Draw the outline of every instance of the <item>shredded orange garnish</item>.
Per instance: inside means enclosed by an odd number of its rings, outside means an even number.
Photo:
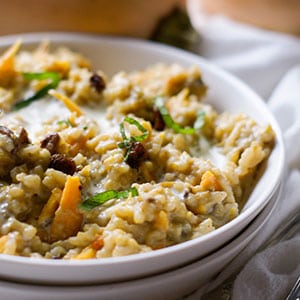
[[[78,105],[77,105],[69,98],[67,96],[60,93],[55,90],[52,89],[48,91],[49,92],[47,93],[56,98],[60,101],[72,112],[76,113],[77,117],[78,116],[84,115],[83,114],[81,110]]]
[[[19,49],[21,45],[21,39],[19,39],[0,57],[0,86],[5,87],[9,85],[16,74],[15,65],[15,56]]]

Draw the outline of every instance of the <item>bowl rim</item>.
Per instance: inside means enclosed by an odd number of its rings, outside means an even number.
[[[285,150],[282,133],[277,121],[261,97],[255,92],[245,83],[229,72],[224,70],[201,56],[181,49],[156,42],[136,38],[71,32],[36,32],[30,33],[0,36],[0,50],[13,44],[17,39],[21,38],[22,44],[28,46],[35,45],[44,40],[48,40],[53,44],[60,44],[76,42],[83,43],[83,42],[96,43],[103,42],[109,45],[125,45],[134,48],[144,49],[149,47],[153,47],[158,51],[165,53],[172,52],[180,56],[184,55],[192,61],[197,61],[208,68],[213,72],[221,76],[226,80],[230,80],[235,86],[239,86],[240,90],[244,91],[252,97],[254,101],[264,108],[268,115],[268,121],[271,123],[276,135],[276,143],[279,148],[278,171],[274,182],[279,183],[284,175],[285,163]],[[45,266],[49,267],[66,266],[71,267],[85,266],[118,265],[121,263],[131,263],[148,259],[162,255],[168,255],[178,253],[184,248],[194,246],[200,242],[202,243],[219,235],[231,228],[238,225],[241,219],[249,217],[253,210],[257,210],[261,211],[272,197],[278,185],[274,185],[273,188],[265,191],[260,198],[265,198],[262,206],[261,201],[257,201],[246,210],[241,212],[238,216],[226,224],[209,233],[192,240],[153,251],[125,256],[103,258],[99,259],[97,258],[85,260],[54,260],[50,259],[25,257],[0,254],[0,261],[5,260],[22,264],[29,264],[32,266]]]

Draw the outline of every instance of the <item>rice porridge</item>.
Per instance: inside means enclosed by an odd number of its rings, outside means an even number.
[[[185,67],[175,64],[166,65],[161,63],[128,73],[121,71],[110,78],[100,70],[94,70],[87,58],[66,48],[60,48],[50,51],[48,43],[43,43],[33,51],[22,50],[19,41],[0,56],[0,253],[30,257],[40,257],[54,259],[83,259],[122,256],[156,250],[190,240],[208,233],[227,223],[237,216],[257,178],[260,170],[273,148],[275,137],[270,125],[260,125],[244,113],[233,114],[218,111],[205,101],[206,91],[215,87],[204,85],[198,66]]]

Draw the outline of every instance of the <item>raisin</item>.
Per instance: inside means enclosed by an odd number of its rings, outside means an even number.
[[[22,128],[18,137],[15,138],[14,141],[15,148],[13,149],[12,153],[16,154],[20,148],[24,147],[24,146],[29,144],[30,142],[27,131],[22,127]]]
[[[145,200],[149,203],[155,204],[156,202],[157,201],[153,198],[148,198]]]
[[[49,167],[62,172],[69,175],[73,175],[74,174],[76,170],[76,166],[75,162],[71,159],[67,158],[65,155],[61,154],[55,154],[51,156]]]
[[[146,151],[143,145],[139,142],[133,142],[131,146],[128,151],[127,155],[126,162],[130,167],[135,168],[137,169],[142,161],[146,159],[147,155],[146,156]]]
[[[22,128],[19,135],[18,140],[18,142],[17,140],[19,146],[25,145],[30,143],[30,140],[29,140],[27,131],[22,127]]]
[[[10,139],[14,141],[16,138],[13,132],[12,130],[11,132],[11,130],[4,126],[0,125],[0,134],[8,136]]]
[[[183,197],[184,199],[188,199],[189,195],[189,191],[187,190],[185,190],[184,193]]]
[[[45,148],[52,154],[54,154],[58,152],[58,146],[60,138],[60,137],[58,133],[53,133],[48,135],[42,140],[40,144],[41,148]]]
[[[105,89],[106,85],[104,79],[102,77],[95,73],[96,74],[93,74],[90,78],[90,85],[99,93],[100,93]]]
[[[18,137],[15,135],[13,131],[4,126],[0,126],[0,134],[6,135],[8,138],[12,140],[14,147],[14,149],[10,152],[13,154],[15,154],[21,147],[30,143],[30,140],[29,140],[27,131],[22,127],[20,133]]]
[[[153,109],[153,114],[154,118],[153,123],[153,128],[157,130],[158,131],[162,131],[165,127],[165,123],[159,111],[155,106]]]

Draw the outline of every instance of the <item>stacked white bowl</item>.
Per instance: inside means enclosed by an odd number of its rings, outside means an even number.
[[[239,80],[209,63],[198,56],[176,49],[148,42],[136,40],[71,34],[46,33],[23,35],[24,48],[35,46],[43,39],[49,39],[53,46],[63,45],[80,52],[89,57],[94,64],[108,74],[112,74],[120,70],[136,70],[158,62],[171,63],[175,62],[186,66],[197,65],[201,68],[204,80],[211,88],[206,99],[220,111],[225,110],[231,112],[245,112],[259,123],[270,123],[276,135],[276,143],[263,174],[251,194],[239,216],[224,226],[206,235],[184,243],[152,252],[117,258],[110,258],[98,260],[94,259],[83,261],[57,261],[0,255],[0,293],[6,300],[19,299],[89,299],[179,299],[204,285],[221,271],[254,237],[269,217],[276,202],[279,197],[284,166],[284,150],[281,132],[277,123],[263,101],[252,91]],[[16,36],[0,37],[0,48],[4,49],[16,40]]]

